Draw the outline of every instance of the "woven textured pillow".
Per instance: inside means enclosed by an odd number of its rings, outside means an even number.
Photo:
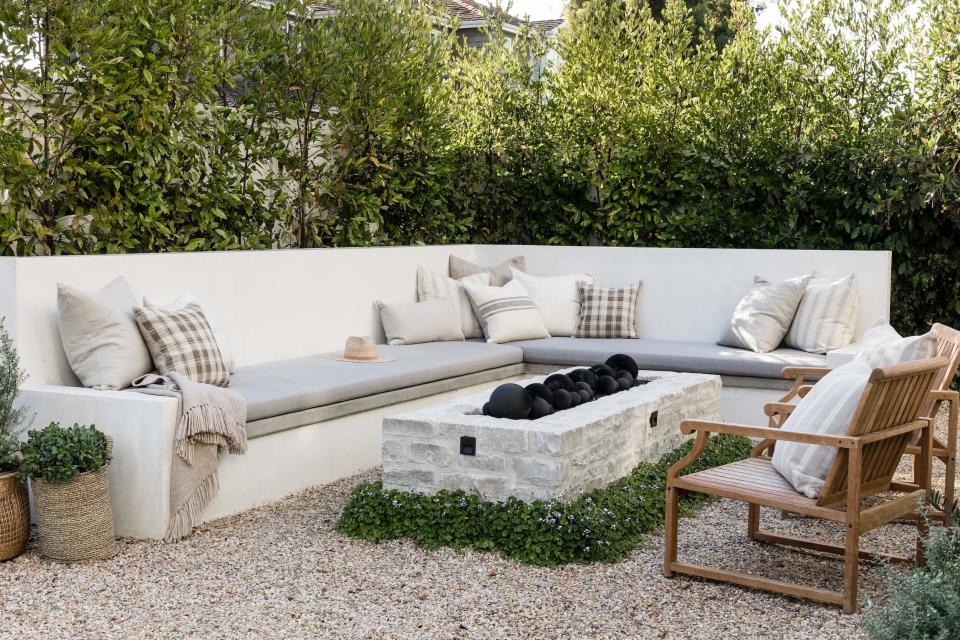
[[[851,275],[832,282],[817,278],[808,284],[789,330],[784,338],[784,344],[789,347],[813,353],[823,353],[849,345],[854,335],[860,303],[859,286],[855,276]]]
[[[805,291],[810,276],[801,276],[784,281],[773,283],[761,277],[755,277],[754,285],[740,301],[732,314],[731,319],[718,344],[763,353],[771,352],[778,347],[789,329]]]
[[[530,340],[550,337],[537,309],[524,287],[518,282],[514,280],[501,287],[464,284],[489,343],[501,343],[522,340]]]
[[[639,293],[642,281],[638,281],[627,287],[619,288],[600,288],[583,282],[579,283],[581,310],[578,324],[574,336],[580,338],[638,338],[636,326],[636,316]]]
[[[485,267],[450,254],[449,261],[449,269],[450,277],[459,280],[469,276],[481,273],[490,273],[490,286],[503,286],[512,279],[511,268],[526,271],[525,256],[517,256],[492,267]]]
[[[576,330],[579,321],[581,306],[579,286],[581,282],[587,284],[593,284],[593,276],[584,274],[549,276],[532,276],[516,269],[511,269],[512,277],[524,286],[540,313],[545,325],[551,336],[572,336]]]
[[[190,304],[181,309],[169,310],[146,307],[134,308],[134,314],[158,372],[164,374],[173,371],[186,376],[195,382],[225,387],[229,386],[230,374],[223,360],[212,330],[200,306],[196,304]]]
[[[490,282],[490,272],[477,273],[459,280],[454,279],[418,265],[417,278],[417,289],[418,301],[423,302],[443,298],[447,298],[454,301],[461,330],[465,338],[480,338],[484,337],[483,331],[474,311],[469,296],[464,288],[464,284],[487,286]]]

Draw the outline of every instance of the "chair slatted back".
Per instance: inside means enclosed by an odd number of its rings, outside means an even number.
[[[873,370],[847,431],[848,436],[862,436],[903,425],[918,419],[932,387],[948,362],[945,358],[934,358]],[[911,432],[864,445],[861,456],[861,491],[864,498],[888,489],[911,436]],[[846,500],[849,450],[840,449],[828,474],[818,502],[819,506],[833,506]]]
[[[937,349],[936,356],[948,358],[948,362],[939,373],[933,386],[933,390],[949,390],[960,367],[960,331],[938,323],[932,327],[937,343]],[[925,402],[921,411],[921,416],[934,418],[941,402],[931,397]]]

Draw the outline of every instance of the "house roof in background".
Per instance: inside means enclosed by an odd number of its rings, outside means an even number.
[[[560,19],[534,20],[529,22],[529,25],[533,28],[543,31],[550,31],[557,28],[565,22],[562,18]]]

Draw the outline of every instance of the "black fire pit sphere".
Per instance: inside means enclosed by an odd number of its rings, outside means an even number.
[[[528,418],[533,420],[550,415],[554,412],[553,408],[542,396],[537,396],[532,398],[531,409]]]
[[[606,364],[614,370],[623,370],[628,371],[631,375],[631,379],[636,379],[638,372],[638,366],[634,358],[626,354],[616,354],[607,359]]]
[[[512,383],[506,383],[495,388],[490,397],[489,403],[489,415],[496,418],[521,419],[527,418],[531,410],[532,401],[526,390],[519,385]]]

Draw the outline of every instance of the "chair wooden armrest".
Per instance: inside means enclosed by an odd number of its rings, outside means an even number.
[[[787,379],[794,379],[798,377],[806,378],[809,377],[823,377],[832,370],[830,368],[822,367],[788,367],[783,368],[781,372],[783,377]]]
[[[680,429],[682,433],[689,434],[702,431],[712,433],[738,435],[755,438],[766,438],[770,439],[831,446],[841,448],[855,448],[862,438],[843,435],[830,435],[791,431],[786,431],[776,428],[727,423],[692,420],[685,420],[681,422]]]
[[[798,386],[797,391],[797,397],[803,398],[813,389],[814,385],[808,384]]]
[[[785,415],[789,416],[796,407],[794,404],[782,402],[771,402],[764,405],[764,412],[766,416],[771,417],[779,415]]]
[[[799,395],[803,397],[809,390],[801,392],[801,389],[812,385],[805,385],[806,378],[811,377],[821,378],[831,371],[829,368],[821,367],[788,367],[782,368],[781,373],[784,378],[794,380],[793,384],[780,401],[786,402]]]
[[[960,401],[960,392],[952,390],[932,390],[929,396],[935,400],[951,402],[956,402]]]

